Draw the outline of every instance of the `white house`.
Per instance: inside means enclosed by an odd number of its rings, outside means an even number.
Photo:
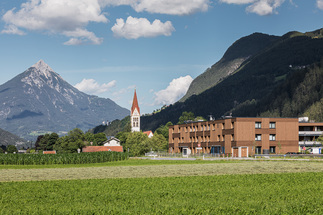
[[[116,138],[115,139],[114,137],[110,139],[105,141],[104,143],[103,141],[104,146],[120,146],[120,140]]]

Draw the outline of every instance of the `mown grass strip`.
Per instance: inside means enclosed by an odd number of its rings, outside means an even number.
[[[259,161],[257,162],[221,163],[189,164],[157,165],[118,166],[92,167],[64,168],[25,169],[0,169],[0,182],[9,181],[23,181],[46,180],[63,180],[78,179],[111,178],[132,178],[136,177],[140,178],[147,177],[163,177],[186,176],[192,176],[196,175],[200,176],[207,175],[238,174],[255,174],[278,173],[303,172],[323,172],[323,162],[275,162]]]
[[[233,175],[203,176],[149,178],[105,179],[27,182],[12,182],[0,183],[0,214],[322,214],[323,208],[322,200],[323,182],[323,172],[316,173],[257,174]]]
[[[54,168],[68,168],[89,167],[94,167],[115,166],[133,166],[154,165],[170,165],[179,164],[177,165],[184,164],[197,164],[218,163],[236,163],[241,162],[243,161],[221,160],[212,161],[210,160],[170,160],[138,159],[130,159],[128,160],[124,160],[112,162],[96,163],[74,164],[58,164],[36,165],[0,165],[0,169],[33,169]]]

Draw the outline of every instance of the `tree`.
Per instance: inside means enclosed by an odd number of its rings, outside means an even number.
[[[155,133],[163,135],[166,140],[168,140],[169,136],[169,126],[173,125],[172,122],[167,122],[166,125],[162,125],[158,128],[156,129]]]
[[[103,145],[103,142],[107,140],[107,138],[105,134],[103,133],[97,133],[99,134],[95,134],[94,137],[94,142],[98,145]]]
[[[53,146],[54,146],[59,137],[57,133],[50,133],[52,134],[47,134],[38,136],[37,140],[35,144],[36,149],[39,150],[53,150]]]
[[[168,146],[168,140],[166,140],[164,136],[155,132],[153,137],[151,138],[150,139],[149,144],[148,146],[150,150],[155,151],[167,150]]]
[[[8,145],[6,150],[8,153],[12,153],[16,152],[17,154],[18,151],[16,147],[17,146],[12,145]]]
[[[116,138],[120,140],[120,143],[121,145],[125,146],[126,142],[127,139],[129,134],[131,133],[129,132],[119,132],[116,136]],[[126,150],[125,147],[124,148],[124,150]]]
[[[187,112],[185,110],[179,118],[179,120],[177,124],[182,124],[186,122],[184,121],[193,120],[195,119],[194,113],[190,112]]]
[[[147,135],[141,132],[131,132],[133,133],[128,133],[126,141],[124,145],[123,144],[124,150],[128,150],[129,147],[129,152],[134,156],[138,156],[144,154],[144,153],[149,151],[149,146],[148,139],[149,139]]]
[[[106,135],[103,133],[91,134],[93,133],[87,132],[84,136],[84,138],[87,143],[87,144],[92,142],[94,146],[101,145],[103,145],[103,142],[107,140]]]
[[[72,129],[74,130],[69,131],[67,137],[68,135],[69,140],[73,142],[74,141],[79,140],[77,139],[85,140],[84,132],[81,129],[77,128]]]
[[[54,146],[59,137],[60,136],[56,133],[51,133],[48,138],[48,139],[45,150],[53,150],[53,146]]]
[[[0,153],[4,153],[5,152],[0,146]]]
[[[58,138],[58,139],[53,147],[58,153],[76,153],[78,148],[79,149],[83,148],[85,146],[85,142],[86,136],[81,129],[77,128],[74,129],[68,132],[68,135]]]

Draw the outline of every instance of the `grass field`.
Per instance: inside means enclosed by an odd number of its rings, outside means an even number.
[[[14,166],[0,169],[0,200],[0,214],[322,214],[323,208],[323,162],[285,161],[245,161],[235,162],[193,161],[156,161],[128,160],[94,166],[69,165],[69,168],[48,168],[18,169]]]

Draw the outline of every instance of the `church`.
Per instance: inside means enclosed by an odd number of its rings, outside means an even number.
[[[134,94],[133,101],[131,109],[130,117],[131,119],[131,132],[139,132],[140,130],[140,109],[138,103],[137,95],[135,90]]]
[[[140,109],[138,103],[137,94],[135,89],[133,100],[133,102],[132,104],[130,116],[131,120],[131,132],[140,132]],[[151,138],[154,136],[152,131],[144,131],[143,133],[147,135],[150,139]]]

